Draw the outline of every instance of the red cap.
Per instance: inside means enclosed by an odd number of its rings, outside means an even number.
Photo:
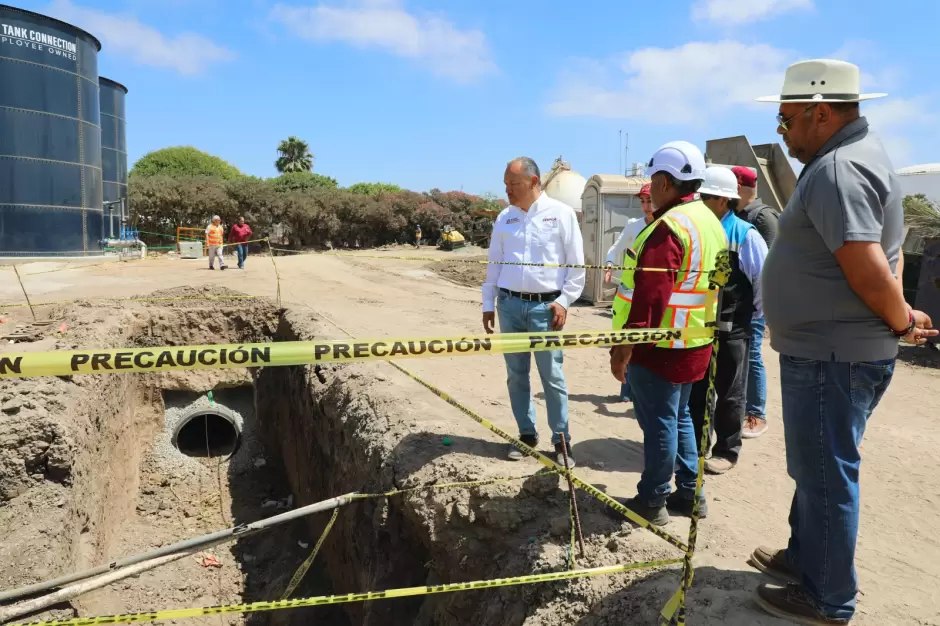
[[[750,168],[742,166],[734,166],[731,170],[735,175],[739,184],[744,187],[755,188],[757,183],[757,174]]]
[[[643,185],[637,195],[638,197],[643,196],[650,197],[651,184],[649,183]]]

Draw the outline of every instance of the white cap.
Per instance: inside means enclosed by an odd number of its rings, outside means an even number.
[[[214,215],[211,221],[220,220],[220,217],[218,215]]]
[[[701,180],[705,178],[706,165],[703,153],[694,145],[685,141],[674,141],[665,144],[656,152],[647,164],[646,175],[650,177],[659,172],[667,172],[680,181]]]
[[[719,166],[707,167],[704,181],[697,193],[723,197],[731,199],[741,199],[737,192],[738,186],[737,178],[733,172],[727,168]]]

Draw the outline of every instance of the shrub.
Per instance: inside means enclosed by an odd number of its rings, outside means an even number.
[[[459,192],[442,192],[418,193],[379,183],[370,184],[369,193],[338,189],[334,179],[309,172],[298,172],[267,179],[240,175],[231,179],[215,176],[173,176],[162,174],[132,177],[129,182],[129,203],[133,225],[142,231],[175,235],[177,226],[203,228],[214,214],[219,214],[225,225],[230,226],[241,215],[251,224],[255,237],[284,236],[288,240],[279,244],[299,248],[344,248],[369,247],[412,241],[415,224],[420,222],[425,240],[436,240],[446,224],[465,232],[482,218],[472,216],[472,212],[481,208],[500,207],[497,201]],[[147,235],[143,239],[152,245],[167,245],[170,239]],[[372,193],[381,186],[383,191]]]
[[[189,146],[179,146],[166,148],[150,152],[139,159],[134,165],[130,172],[130,177],[149,176],[193,177],[200,176],[216,177],[227,181],[244,176],[237,168],[218,157]]]

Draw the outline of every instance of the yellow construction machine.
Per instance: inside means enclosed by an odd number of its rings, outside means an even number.
[[[443,250],[453,250],[462,247],[466,245],[466,241],[463,235],[458,231],[454,229],[449,225],[445,225],[443,229],[441,237],[438,243],[438,247]]]

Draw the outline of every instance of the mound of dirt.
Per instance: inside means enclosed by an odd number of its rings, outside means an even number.
[[[486,255],[479,255],[457,260],[430,264],[426,267],[446,279],[461,285],[472,287],[481,287],[485,279],[487,270],[487,264],[479,262],[487,259]]]

